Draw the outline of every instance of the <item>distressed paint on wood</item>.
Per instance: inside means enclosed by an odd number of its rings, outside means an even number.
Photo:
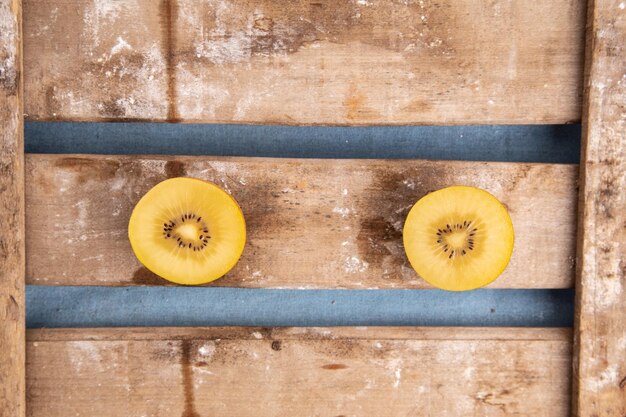
[[[410,1],[374,0],[320,1],[182,0],[49,0],[25,0],[26,111],[30,120],[141,120],[194,122],[371,125],[377,124],[562,123],[580,120],[584,32],[584,2],[560,0],[534,3],[520,0],[480,2],[470,0]]]
[[[593,0],[589,2],[585,95],[579,217],[579,232],[576,316],[576,347],[574,389],[574,415],[581,417],[605,417],[626,415],[626,111],[626,1]]]
[[[25,266],[24,243],[24,170],[23,137],[22,82],[22,61],[21,2],[17,0],[0,0],[0,417],[23,417],[25,413],[25,306],[24,289]]]
[[[376,328],[294,328],[272,329],[259,328],[136,329],[29,330],[27,349],[29,416],[59,417],[78,414],[111,417],[135,415],[196,417],[214,415],[258,416],[307,415],[361,415],[384,416],[416,415],[438,417],[443,415],[526,416],[569,416],[571,368],[571,333],[566,329]]]
[[[162,285],[167,283],[148,271],[135,259],[127,239],[127,224],[132,208],[147,190],[167,177],[188,176],[211,180],[230,192],[241,205],[247,222],[248,242],[241,259],[232,272],[212,285],[239,287],[306,288],[424,288],[428,285],[415,274],[405,256],[401,237],[404,220],[412,205],[428,192],[454,184],[474,185],[490,191],[509,208],[516,233],[516,244],[511,262],[504,275],[491,286],[507,288],[567,288],[573,286],[575,245],[576,183],[577,168],[573,165],[431,161],[334,160],[242,158],[100,156],[29,155],[27,159],[27,279],[30,284],[61,285]]]

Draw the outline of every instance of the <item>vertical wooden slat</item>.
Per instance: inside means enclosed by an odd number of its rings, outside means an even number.
[[[626,286],[625,282],[626,252],[626,0],[591,0],[588,6],[587,54],[585,90],[585,107],[583,113],[583,144],[581,166],[581,184],[579,214],[579,233],[574,371],[574,415],[582,417],[626,416]]]
[[[24,253],[24,176],[23,137],[21,25],[21,0],[0,0],[0,417],[20,417],[25,415],[25,330],[24,287],[25,262]]]

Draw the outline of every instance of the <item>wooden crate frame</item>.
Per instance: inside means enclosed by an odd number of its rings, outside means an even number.
[[[0,0],[0,353],[0,416],[107,415],[167,415],[198,416],[209,411],[241,415],[326,414],[334,410],[346,414],[393,415],[567,415],[597,417],[625,415],[626,357],[624,267],[626,180],[626,9],[620,0],[591,0],[587,6],[584,95],[581,101],[583,10],[581,3],[561,1],[531,5],[517,1],[478,6],[471,1],[404,4],[381,0],[329,6],[324,2],[262,3],[270,16],[264,16],[253,2],[227,3],[219,20],[232,37],[246,46],[230,57],[187,28],[211,10],[196,10],[189,0],[153,2],[132,2],[26,1],[23,36],[21,0]],[[508,288],[570,287],[574,282],[567,263],[577,249],[575,282],[577,294],[574,337],[565,329],[417,328],[248,329],[242,328],[44,330],[25,331],[24,284],[44,284],[44,273],[51,271],[61,278],[51,284],[88,284],[85,273],[94,269],[102,285],[152,285],[158,283],[132,259],[115,220],[94,229],[97,212],[87,211],[64,245],[57,245],[44,225],[25,219],[60,213],[59,206],[87,204],[120,184],[135,195],[117,194],[99,210],[126,212],[149,183],[180,173],[209,177],[233,188],[245,173],[262,185],[243,197],[251,201],[263,191],[277,195],[270,206],[286,215],[256,213],[252,218],[263,227],[304,220],[353,227],[357,221],[364,233],[335,231],[313,243],[350,244],[369,257],[345,265],[337,264],[330,252],[310,253],[315,262],[300,266],[301,282],[292,281],[276,258],[278,236],[260,243],[251,254],[252,272],[236,271],[219,284],[252,287],[302,287],[312,281],[315,288],[420,288],[426,285],[403,268],[393,214],[400,220],[413,196],[458,180],[491,189],[509,206],[521,233],[517,249],[538,263],[527,266],[534,275],[552,271],[541,280],[528,280],[516,262],[497,285]],[[582,105],[583,145],[579,179],[578,238],[574,240],[574,214],[563,216],[564,235],[556,246],[535,240],[525,227],[537,227],[543,210],[564,213],[575,196],[576,167],[555,165],[368,161],[293,161],[159,157],[30,156],[24,161],[23,122],[26,113],[31,120],[136,120],[351,125],[489,123],[560,123],[579,120]],[[94,230],[116,238],[122,248],[103,248],[104,263],[121,256],[115,276],[92,261],[78,268],[74,258]],[[282,30],[306,9],[322,28],[300,23],[295,38]],[[315,281],[315,273],[323,264],[333,265],[336,281]],[[515,202],[530,196],[540,202],[536,212],[519,212]],[[341,181],[354,169],[362,174],[346,195]],[[416,175],[449,173],[443,179],[404,184]],[[260,87],[279,76],[282,88],[272,97]],[[225,91],[219,106],[196,107],[204,99]],[[50,251],[57,260],[43,266],[32,254]],[[120,54],[132,46],[157,62],[139,62],[136,53]],[[340,206],[314,210],[315,198],[335,204],[345,196]],[[371,204],[366,196],[384,192],[391,201]],[[515,49],[502,49],[503,30],[515,41]],[[103,54],[85,58],[82,48],[87,44]],[[95,8],[85,21],[71,20],[89,7]],[[421,48],[426,64],[418,65],[411,54]],[[314,193],[303,208],[297,194]],[[467,75],[477,69],[487,71],[475,80]],[[474,42],[488,42],[489,49],[471,48]],[[214,70],[217,64],[226,64],[232,73]],[[135,28],[160,36],[142,38]],[[57,227],[67,228],[70,218],[62,217]],[[225,375],[217,385],[212,378],[216,371]],[[114,37],[123,26],[127,40]],[[267,274],[250,279],[257,267]],[[412,79],[432,78],[418,87]],[[283,170],[289,175],[273,175],[271,170]],[[539,185],[554,192],[542,195]],[[147,98],[141,102],[130,100],[137,95]],[[310,250],[304,243],[294,251]],[[413,33],[414,21],[422,32]],[[325,106],[310,106],[309,99]]]

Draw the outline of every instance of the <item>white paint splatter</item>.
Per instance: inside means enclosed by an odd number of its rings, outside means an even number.
[[[347,218],[350,213],[351,212],[349,208],[336,207],[332,209],[333,213],[340,214],[342,218]]]
[[[82,200],[72,205],[78,209],[77,217],[76,218],[76,223],[82,228],[86,228],[88,214],[87,205],[86,201]]]
[[[216,375],[215,373],[205,368],[201,367],[194,367],[194,373],[204,374],[212,376]],[[199,381],[201,384],[205,382],[203,381]]]
[[[205,58],[215,64],[235,63],[244,61],[250,58],[251,54],[251,37],[241,32],[235,32],[228,36],[213,36],[210,42],[203,42],[196,45],[196,56],[199,58]]]
[[[100,17],[107,18],[116,18],[119,14],[122,9],[124,2],[117,0],[95,0],[93,3],[94,10],[96,14]]]
[[[401,382],[401,374],[402,370],[399,368],[397,369],[396,369],[394,374],[395,374],[396,379],[393,386],[394,386],[394,388],[400,387],[399,386]]]
[[[100,255],[91,256],[87,257],[81,259],[82,262],[93,261],[93,260],[97,261],[101,261],[104,259],[104,255],[100,254]]]
[[[116,54],[126,49],[132,51],[133,49],[130,44],[127,43],[122,37],[118,37],[117,39],[117,43],[111,48],[111,56]]]
[[[396,210],[395,211],[396,214],[399,214],[408,210],[413,206],[413,204],[409,204],[409,205],[402,207],[401,207]]]
[[[619,371],[617,364],[613,364],[606,369],[597,377],[591,377],[586,381],[585,387],[588,391],[593,392],[599,392],[605,387],[610,385],[614,385],[618,383],[619,375],[618,371]]]
[[[125,177],[116,177],[113,181],[110,186],[111,191],[116,191],[120,190],[125,187],[126,183],[126,181]]]
[[[262,339],[263,337],[261,333],[256,331],[252,333],[252,336],[256,339]]]
[[[347,273],[355,273],[364,272],[369,268],[369,263],[365,261],[361,260],[355,256],[350,256],[345,259],[344,268]]]
[[[91,48],[97,47],[102,43],[101,33],[105,33],[105,37],[109,36],[112,24],[119,19],[123,11],[127,10],[131,15],[139,10],[138,0],[128,0],[124,1],[114,0],[93,0],[91,6],[86,8],[83,16],[84,26],[84,35],[92,42],[83,42],[83,46]]]
[[[416,185],[414,181],[411,179],[404,179],[402,183],[408,188],[412,190],[414,190]]]
[[[178,65],[176,69],[177,71],[177,91],[179,99],[179,110],[181,114],[189,115],[187,117],[193,119],[201,119],[204,117],[215,117],[219,108],[226,103],[230,96],[228,89],[218,85],[212,84],[211,81],[206,79],[204,73],[196,74],[182,65]]]
[[[394,379],[393,386],[394,388],[398,388],[400,386],[402,377],[402,368],[403,364],[402,359],[398,358],[393,358],[387,363],[386,368],[393,372]]]
[[[601,92],[606,88],[606,84],[603,82],[598,80],[594,80],[592,83],[592,86]]]
[[[260,102],[265,100],[274,94],[270,91],[262,91],[252,90],[254,91],[249,91],[241,98],[237,102],[235,110],[233,117],[234,120],[242,120],[246,118],[249,110],[254,107],[254,105]]]
[[[619,339],[618,340],[616,344],[616,347],[618,351],[626,351],[626,334]]]
[[[214,353],[216,348],[214,343],[212,342],[207,342],[202,345],[202,346],[198,348],[198,354],[208,359],[212,357]]]
[[[623,2],[622,2],[618,5],[619,9],[624,10],[626,8],[626,4]]]
[[[99,371],[103,371],[103,363],[102,355],[96,343],[89,341],[70,341],[68,344],[68,354],[70,361],[76,370],[79,372],[86,366],[94,370],[93,366]]]
[[[15,85],[17,74],[16,64],[17,42],[14,41],[12,34],[16,33],[17,25],[16,17],[9,8],[9,2],[2,2],[0,5],[0,83],[7,85]]]

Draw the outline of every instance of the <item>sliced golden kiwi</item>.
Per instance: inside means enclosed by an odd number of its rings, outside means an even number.
[[[229,194],[213,183],[192,178],[181,177],[166,180],[158,184],[146,193],[135,206],[129,221],[129,239],[135,255],[144,266],[164,279],[180,284],[195,285],[210,282],[226,274],[237,262],[243,251],[246,238],[246,228],[243,214],[238,204]]]
[[[411,265],[420,276],[435,287],[452,291],[464,291],[484,286],[495,280],[507,266],[513,251],[514,233],[512,222],[506,209],[492,194],[477,188],[465,186],[453,186],[427,194],[413,206],[407,217],[403,232],[403,240],[406,253]]]

